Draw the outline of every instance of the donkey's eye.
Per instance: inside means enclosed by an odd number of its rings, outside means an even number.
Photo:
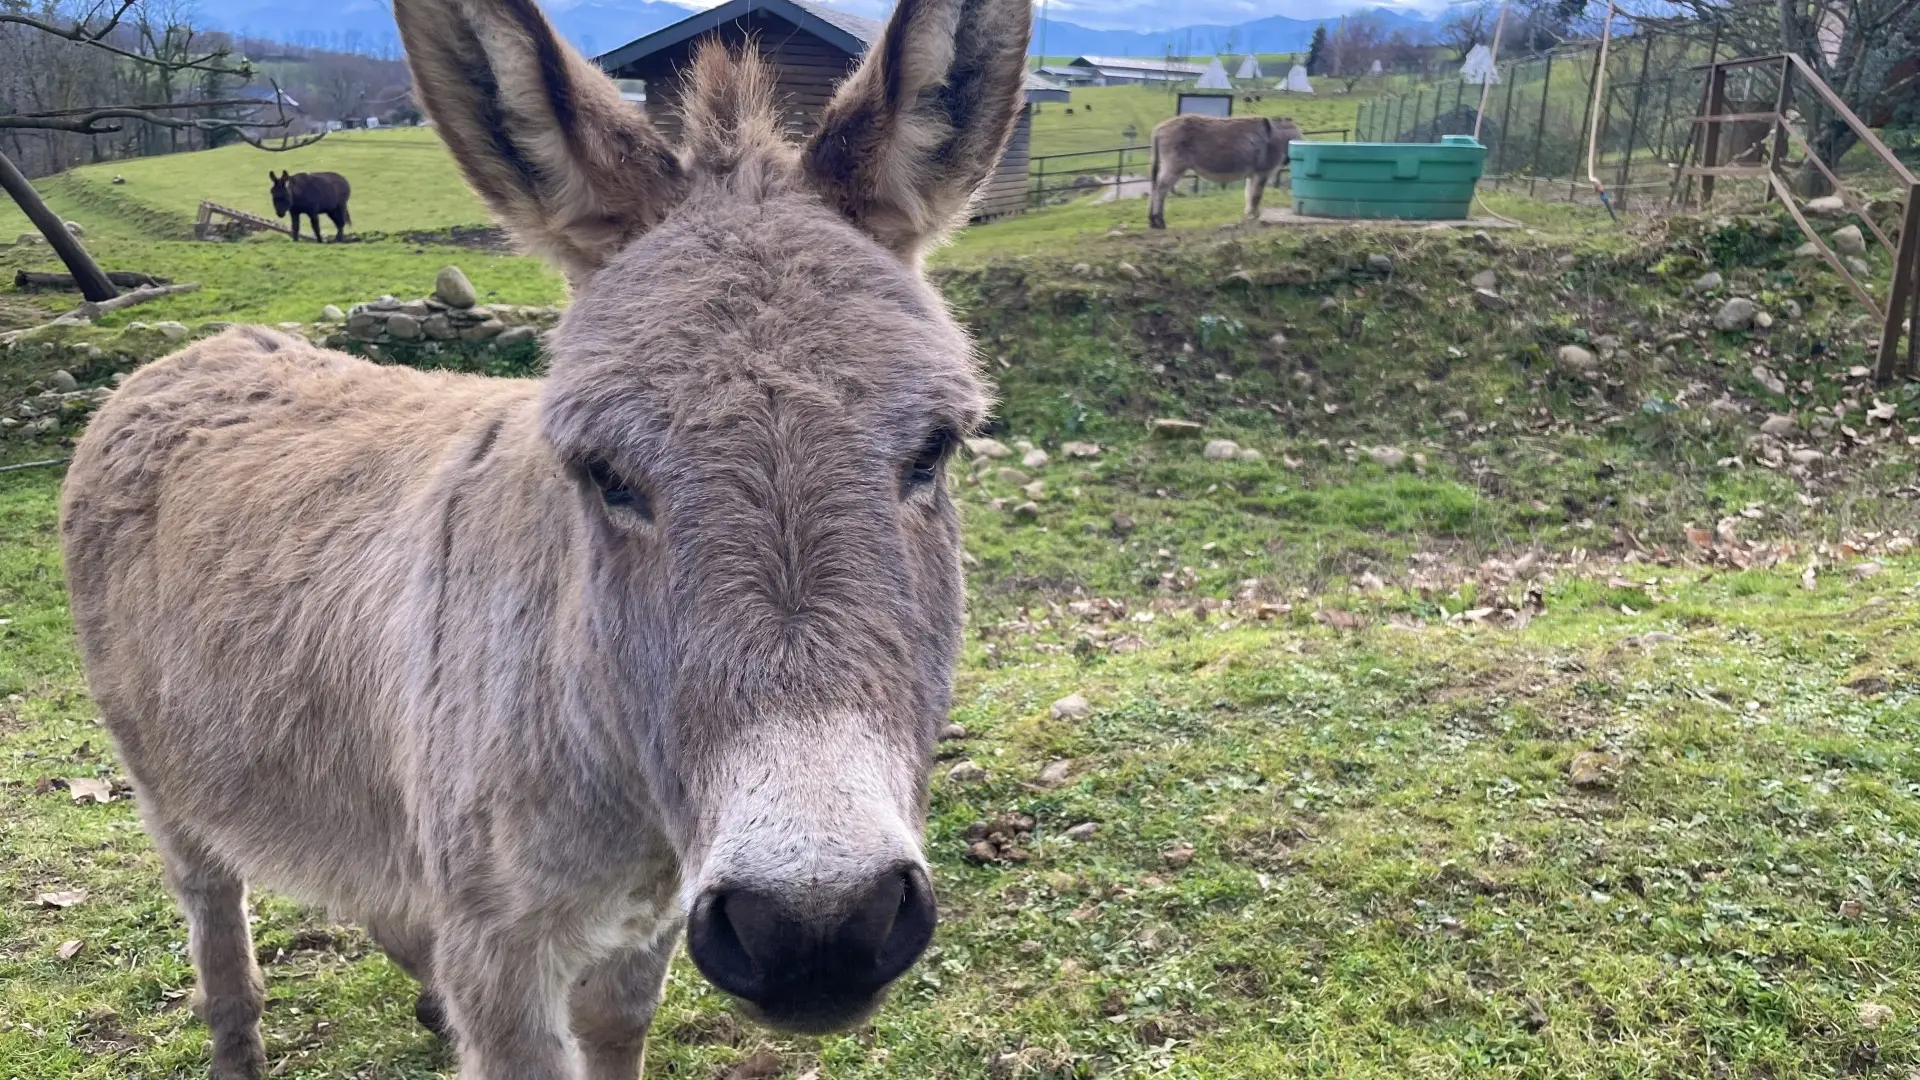
[[[652,515],[650,507],[642,494],[637,491],[604,460],[595,458],[586,463],[585,470],[588,478],[600,492],[604,503],[609,507],[634,512],[650,520]]]
[[[940,468],[951,452],[957,440],[953,432],[947,429],[940,429],[932,434],[909,464],[905,485],[908,491],[932,484],[937,480]]]

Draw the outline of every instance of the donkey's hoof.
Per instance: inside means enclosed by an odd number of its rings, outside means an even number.
[[[450,1035],[443,1005],[438,996],[431,991],[424,991],[417,997],[414,1014],[418,1023],[438,1038],[446,1041]]]

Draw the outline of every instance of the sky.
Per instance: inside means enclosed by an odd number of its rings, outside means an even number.
[[[1056,21],[1069,22],[1095,29],[1124,29],[1151,31],[1196,24],[1236,24],[1275,15],[1284,15],[1296,18],[1324,18],[1359,8],[1383,6],[1428,16],[1447,7],[1447,0],[1046,0],[1048,16]],[[892,6],[891,0],[824,0],[834,7],[875,18],[883,18]],[[695,8],[713,7],[721,0],[678,0]],[[568,7],[565,0],[548,0],[549,7]]]

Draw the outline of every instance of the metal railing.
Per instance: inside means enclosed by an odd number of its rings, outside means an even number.
[[[1875,376],[1883,384],[1898,375],[1920,373],[1920,344],[1912,332],[1920,314],[1920,181],[1800,56],[1791,53],[1711,62],[1698,68],[1707,72],[1700,113],[1693,120],[1705,133],[1675,180],[1673,200],[1683,207],[1690,203],[1693,181],[1699,179],[1702,206],[1712,200],[1717,179],[1764,181],[1769,197],[1779,199],[1803,233],[1882,327]],[[1797,89],[1803,85],[1814,93],[1821,106],[1843,121],[1888,170],[1905,194],[1898,235],[1890,238],[1866,206],[1846,190],[1832,168],[1791,122]],[[1857,215],[1883,247],[1893,253],[1893,276],[1884,304],[1808,221],[1794,186],[1782,173],[1791,146],[1826,180],[1847,210]],[[1778,67],[1778,86],[1773,110],[1764,112],[1728,112],[1727,75],[1736,69],[1765,70]],[[1722,163],[1723,126],[1765,123],[1772,140],[1758,139],[1754,147],[1764,152],[1765,161],[1753,164]],[[1903,336],[1907,345],[1903,358],[1899,347]]]
[[[1029,159],[1029,204],[1036,206],[1110,189],[1114,198],[1125,197],[1128,185],[1137,186],[1139,195],[1145,195],[1150,186],[1151,145],[1137,145],[1095,150],[1034,156]],[[1349,141],[1350,128],[1329,128],[1303,131],[1302,137],[1338,135],[1338,141]],[[1196,174],[1188,182],[1190,192],[1195,193],[1208,189],[1224,189],[1228,186],[1204,182]]]

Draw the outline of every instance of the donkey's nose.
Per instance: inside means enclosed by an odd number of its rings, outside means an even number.
[[[878,1005],[882,990],[914,963],[930,942],[937,918],[930,882],[920,866],[904,866],[883,874],[831,906],[836,915],[814,918],[802,913],[820,906],[821,897],[802,891],[776,891],[757,886],[711,889],[698,898],[687,927],[688,952],[700,971],[718,988],[744,1001],[761,1020],[780,1029],[818,1033],[841,1029],[863,1020]]]

